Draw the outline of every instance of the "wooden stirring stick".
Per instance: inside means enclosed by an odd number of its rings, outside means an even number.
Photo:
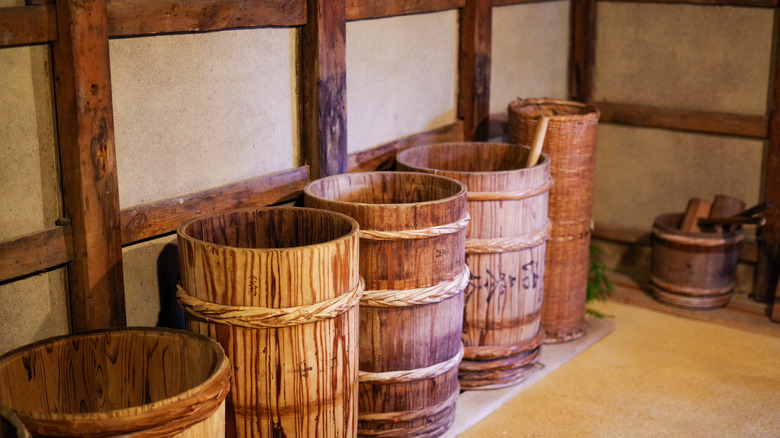
[[[526,165],[527,169],[537,164],[539,157],[540,157],[542,148],[546,134],[549,118],[546,116],[541,116],[535,131],[533,141]]]

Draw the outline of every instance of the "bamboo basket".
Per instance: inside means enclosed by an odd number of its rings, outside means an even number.
[[[15,413],[9,409],[0,406],[0,438],[30,438],[31,436],[21,421]]]
[[[656,300],[675,306],[695,310],[713,309],[726,306],[730,301],[736,281],[736,271],[740,249],[745,235],[741,228],[721,233],[700,233],[679,231],[678,226],[682,217],[681,213],[659,215],[654,221],[653,230],[651,277],[651,289]]]
[[[452,425],[459,388],[457,374],[462,352],[463,291],[469,277],[463,254],[467,217],[465,186],[448,178],[416,173],[370,172],[330,176],[310,183],[304,189],[305,205],[345,213],[355,218],[360,224],[360,271],[365,279],[366,291],[360,305],[360,355],[359,435],[378,437],[438,437]]]
[[[463,336],[465,352],[460,368],[460,384],[465,389],[484,389],[508,386],[521,382],[533,368],[537,360],[543,335],[540,329],[540,312],[542,303],[546,240],[549,236],[550,226],[547,214],[548,193],[551,184],[549,157],[544,153],[536,166],[524,168],[530,148],[505,144],[468,142],[464,143],[446,143],[416,147],[400,152],[397,157],[398,168],[442,175],[459,180],[468,187],[467,206],[471,219],[466,236],[466,260],[471,272],[471,279],[466,291]]]
[[[0,404],[13,410],[34,437],[186,437],[225,437],[225,399],[229,390],[230,368],[226,357],[219,345],[206,337],[178,330],[143,328],[105,330],[48,339],[0,356]]]
[[[546,342],[551,343],[569,341],[583,336],[587,330],[585,318],[591,230],[592,196],[593,191],[599,111],[593,106],[573,102],[545,99],[514,100],[508,107],[508,139],[510,143],[525,145],[531,144],[539,116],[549,116],[549,122],[543,148],[551,160],[550,174],[555,183],[549,194],[549,216],[552,223],[552,233],[547,245],[546,259],[545,292],[541,321],[546,333]]]
[[[351,437],[355,435],[357,407],[358,302],[363,292],[358,272],[358,225],[352,218],[329,212],[293,207],[270,207],[238,210],[199,217],[183,224],[178,231],[181,271],[180,304],[190,315],[188,324],[191,330],[212,337],[224,347],[234,371],[231,394],[227,406],[227,429],[241,437]]]

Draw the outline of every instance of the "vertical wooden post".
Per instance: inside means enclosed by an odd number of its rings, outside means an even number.
[[[72,331],[77,332],[99,328],[122,326],[126,324],[123,282],[121,238],[117,185],[107,26],[107,0],[56,0],[58,39],[52,45],[54,63],[55,93],[65,214],[72,222],[73,260],[68,267],[71,323]]]
[[[490,88],[491,70],[492,4],[491,0],[468,0],[460,12],[459,90],[458,108],[459,116],[463,121],[466,140],[487,140],[489,135]]]
[[[571,0],[571,47],[570,58],[569,95],[572,100],[587,103],[593,101],[594,79],[597,15],[597,0]]]
[[[309,0],[307,10],[307,24],[302,28],[300,46],[301,71],[300,77],[302,127],[301,132],[304,157],[306,162],[310,167],[311,178],[315,179],[329,175],[347,172],[346,83],[346,7],[345,0]]]

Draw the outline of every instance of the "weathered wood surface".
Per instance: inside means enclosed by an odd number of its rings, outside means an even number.
[[[458,95],[458,115],[464,123],[464,134],[465,140],[487,140],[489,124],[490,85],[491,75],[492,23],[492,6],[490,0],[467,0],[465,7],[461,9],[460,16],[459,88]]]
[[[224,436],[224,419],[225,399],[229,391],[230,369],[226,356],[219,345],[207,338],[182,331],[150,328],[136,328],[99,331],[44,340],[10,352],[0,358],[0,404],[14,410],[34,436],[89,437],[138,436],[191,438],[200,437],[216,438]]]
[[[304,186],[309,181],[308,166],[301,167],[272,173],[181,197],[173,198],[132,207],[121,210],[122,234],[122,243],[127,244],[175,231],[182,223],[200,215],[240,208],[264,206],[293,200],[300,195]]]
[[[47,229],[40,232],[31,233],[11,239],[0,241],[0,282],[6,281],[52,268],[70,262],[73,258],[72,250],[71,231],[70,224]]]
[[[358,20],[387,17],[411,14],[436,12],[463,7],[467,0],[398,0],[390,2],[385,0],[347,0],[346,7],[346,16],[347,20]]]
[[[352,153],[348,157],[348,168],[349,172],[359,172],[383,170],[388,170],[393,166],[396,154],[402,150],[412,147],[427,144],[443,142],[463,141],[463,123],[459,121],[458,122],[416,134],[369,149]]]
[[[581,102],[590,102],[593,98],[595,70],[595,52],[597,32],[597,0],[575,0],[571,1],[570,13],[571,43],[569,63],[569,98]]]
[[[57,37],[56,13],[54,6],[20,6],[16,7],[6,7],[0,8],[0,47],[19,45],[44,43],[54,41]]]
[[[117,182],[111,85],[109,65],[106,0],[84,2],[73,0],[58,0],[56,4],[59,38],[52,46],[55,81],[54,85],[64,209],[67,218],[72,221],[73,260],[69,266],[70,321],[73,333],[91,329],[124,326],[126,322],[125,312],[119,204]]]
[[[540,326],[546,241],[549,234],[548,207],[550,160],[545,153],[540,164],[530,168],[524,167],[530,150],[525,147],[492,143],[446,143],[413,148],[402,152],[397,157],[399,169],[434,173],[459,180],[468,187],[467,206],[471,218],[466,237],[466,260],[471,272],[470,282],[466,290],[463,333],[465,352],[459,379],[463,388],[497,387],[514,385],[522,381],[534,367],[541,340]]]
[[[760,7],[771,8],[778,7],[780,4],[777,0],[603,0],[601,1],[620,2],[643,3],[685,4],[699,5],[706,6],[724,6],[747,7]]]
[[[346,173],[347,169],[346,82],[346,29],[345,0],[314,0],[309,3],[307,21],[301,32],[300,53],[301,127],[300,131],[305,162],[309,165],[312,180],[332,174]]]
[[[270,207],[238,210],[199,217],[182,225],[178,233],[181,270],[180,302],[194,315],[189,322],[190,329],[219,341],[229,357],[234,374],[227,412],[228,432],[234,429],[238,437],[352,437],[357,425],[358,331],[358,302],[360,295],[358,267],[358,224],[350,218],[324,211],[289,207]],[[203,308],[192,305],[192,298],[206,302]],[[331,303],[339,307],[331,312]]]
[[[356,219],[360,225],[360,271],[365,280],[366,292],[360,306],[360,357],[359,436],[437,436],[451,426],[459,387],[457,378],[463,316],[463,291],[467,280],[464,261],[465,223],[459,224],[466,215],[466,188],[455,181],[437,176],[402,172],[366,172],[331,176],[310,183],[304,190],[305,205],[344,213]],[[448,292],[423,303],[406,295],[417,289],[450,285]],[[391,377],[381,380],[383,373],[404,372],[415,375],[425,368],[441,366],[439,374],[431,377]],[[385,292],[392,304],[374,297]],[[408,236],[413,232],[420,232],[415,238]]]

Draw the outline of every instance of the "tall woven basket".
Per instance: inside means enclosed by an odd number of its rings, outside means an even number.
[[[210,336],[223,346],[234,372],[227,407],[227,436],[250,437],[355,437],[357,422],[358,303],[363,291],[358,272],[358,224],[350,217],[327,211],[289,207],[268,207],[237,210],[202,216],[185,223],[178,230],[181,271],[180,304],[190,315],[189,327],[193,331]]]
[[[515,101],[509,104],[508,137],[510,143],[525,145],[531,144],[540,116],[548,116],[549,121],[543,149],[551,158],[550,173],[555,184],[550,190],[549,215],[552,222],[552,233],[547,245],[546,260],[545,289],[541,320],[549,343],[563,342],[579,338],[586,333],[585,314],[590,247],[592,202],[599,112],[594,106],[565,101],[545,99],[528,99]]]
[[[467,142],[435,144],[408,149],[397,154],[398,169],[439,174],[459,180],[468,187],[467,204],[471,219],[466,236],[466,261],[471,271],[471,279],[466,291],[463,337],[465,352],[460,368],[460,382],[463,389],[487,389],[513,385],[523,381],[536,363],[544,335],[540,330],[540,312],[542,303],[546,240],[549,236],[550,228],[547,215],[548,193],[551,183],[549,172],[550,160],[545,153],[536,166],[525,168],[530,148],[505,144]]]
[[[360,273],[365,278],[366,290],[360,305],[360,366],[358,435],[370,437],[435,437],[445,432],[454,421],[455,405],[459,393],[458,366],[462,357],[463,292],[470,276],[464,261],[465,228],[468,220],[465,187],[457,181],[440,176],[402,172],[368,172],[329,176],[310,183],[304,189],[305,205],[344,213],[356,219],[360,225]]]

